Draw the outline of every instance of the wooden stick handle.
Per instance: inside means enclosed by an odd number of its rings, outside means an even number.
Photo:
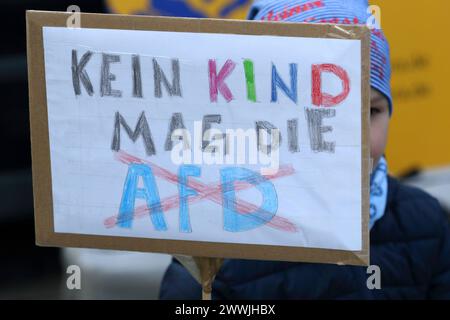
[[[211,288],[207,288],[207,286],[203,285],[202,290],[202,300],[212,300],[211,293]]]
[[[216,271],[214,268],[214,262],[215,262],[214,258],[203,258],[202,283],[202,299],[205,300],[210,300],[212,299],[211,295],[212,289],[212,283],[216,273]]]

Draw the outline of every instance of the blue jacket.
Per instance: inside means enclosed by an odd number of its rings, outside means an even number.
[[[213,299],[426,299],[450,299],[450,231],[447,217],[436,200],[421,190],[403,185],[389,176],[388,202],[385,215],[375,224],[370,233],[371,248],[370,246],[371,264],[381,267],[381,289],[367,289],[367,280],[370,275],[365,267],[302,263],[244,260],[226,260],[215,278],[212,295]],[[201,299],[201,288],[194,278],[174,259],[166,272],[162,282],[160,294],[160,299]]]

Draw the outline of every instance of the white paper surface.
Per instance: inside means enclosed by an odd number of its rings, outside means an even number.
[[[43,27],[50,142],[55,232],[82,234],[271,245],[350,250],[360,250],[362,246],[361,219],[361,49],[359,40],[320,39],[285,37],[91,29],[78,29]],[[268,121],[278,127],[282,136],[280,151],[280,165],[291,165],[294,173],[270,180],[276,191],[277,208],[275,218],[267,223],[246,231],[232,232],[224,230],[224,217],[220,189],[208,197],[189,203],[189,215],[192,232],[180,232],[178,204],[163,214],[168,230],[156,230],[148,212],[134,217],[130,228],[108,225],[118,214],[129,166],[115,159],[115,153],[111,148],[116,111],[120,113],[133,131],[141,112],[146,114],[157,155],[147,156],[141,136],[134,143],[122,128],[120,149],[127,154],[143,159],[176,174],[179,170],[164,147],[172,113],[181,112],[186,128],[194,135],[194,121],[201,121],[206,114],[221,114],[222,122],[211,126],[224,131],[229,128],[253,129],[256,121]],[[350,79],[350,93],[343,102],[331,108],[336,110],[336,117],[323,119],[323,125],[332,127],[333,131],[322,134],[326,141],[335,142],[335,152],[312,152],[304,108],[314,108],[311,99],[311,64],[337,64],[346,70]],[[217,104],[210,101],[208,77],[208,59],[216,59],[218,73],[227,59],[233,60],[237,65],[225,81],[235,98],[228,103],[219,91]],[[157,59],[170,84],[172,80],[171,58],[179,59],[182,97],[170,97],[163,84],[161,99],[154,96],[153,58]],[[272,63],[285,83],[289,86],[289,62],[298,64],[298,100],[296,104],[278,88],[278,102],[271,102]],[[79,60],[88,49],[94,53],[85,68],[95,92],[90,96],[81,84],[81,95],[75,95],[72,79],[72,50],[77,50]],[[111,83],[112,89],[121,91],[122,97],[100,96],[102,53],[120,55],[120,63],[110,63],[110,72],[116,76]],[[192,178],[205,185],[220,183],[220,170],[231,165],[202,165],[200,177]],[[253,60],[257,102],[248,101],[243,64],[244,58]],[[143,98],[132,97],[132,55],[140,55]],[[160,201],[178,196],[178,185],[155,176]],[[298,119],[299,152],[293,153],[288,150],[287,123],[288,119]],[[235,192],[237,198],[259,208],[262,200],[261,194],[255,187]],[[341,91],[341,83],[333,75],[323,74],[323,92],[335,94]],[[277,227],[281,221],[295,227],[295,232]],[[237,165],[259,172],[261,165]],[[145,201],[137,198],[135,207],[145,207]]]

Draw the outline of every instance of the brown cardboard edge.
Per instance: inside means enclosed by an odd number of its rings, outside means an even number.
[[[41,246],[54,246],[88,248],[107,249],[148,252],[152,252],[174,254],[180,254],[201,257],[230,258],[265,260],[275,260],[280,261],[326,263],[348,265],[366,265],[363,261],[362,256],[356,256],[354,252],[350,251],[309,248],[302,248],[283,246],[275,246],[246,244],[220,243],[193,241],[150,239],[127,237],[83,235],[79,234],[57,233],[51,233],[44,243],[40,243]]]
[[[217,19],[204,18],[206,19],[133,15],[81,13],[81,28],[102,28],[132,30],[149,30],[160,31],[225,33],[230,34],[267,35],[322,38],[351,39],[360,39],[365,26],[326,24],[311,24],[279,22]],[[41,26],[53,26],[66,27],[66,19],[72,14],[68,12],[62,12],[42,11],[28,10],[27,15],[33,16],[33,20]],[[308,29],[303,27],[308,24]]]
[[[35,15],[27,11],[26,16],[27,48],[28,81],[29,91],[29,104],[30,126],[31,146],[33,189],[35,219],[36,239],[36,244],[43,244],[47,243],[53,232],[53,207],[51,177],[50,154],[47,111],[47,100],[46,95],[43,44],[41,26]]]
[[[361,137],[362,153],[361,161],[362,177],[362,193],[361,195],[363,200],[362,207],[362,240],[363,248],[360,254],[361,261],[365,263],[366,266],[370,265],[370,245],[369,240],[370,236],[369,225],[370,197],[370,172],[371,168],[370,159],[370,30],[366,28],[362,30],[361,47],[362,70],[361,83],[362,100],[361,102],[362,110],[361,115],[362,133]]]
[[[45,246],[79,247],[182,254],[205,257],[214,257],[313,262],[358,265],[369,265],[368,207],[368,201],[362,201],[362,251],[354,251],[243,244],[167,240],[139,238],[58,233],[54,233],[51,175],[44,60],[42,26],[56,26],[65,27],[66,20],[71,13],[61,12],[27,11],[27,45],[30,105],[30,128],[31,132],[33,181],[36,235],[36,244]],[[85,28],[106,28],[113,29],[224,33],[239,34],[352,39],[361,39],[362,67],[361,79],[362,87],[362,199],[368,200],[369,158],[368,119],[370,91],[369,78],[370,57],[369,52],[369,30],[365,27],[344,25],[318,24],[310,25],[305,29],[303,24],[211,19],[201,19],[93,14],[81,13],[81,25]]]

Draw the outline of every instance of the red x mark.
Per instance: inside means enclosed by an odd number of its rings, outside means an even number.
[[[288,232],[298,232],[297,227],[287,219],[276,215],[272,219],[268,220],[265,216],[270,216],[270,213],[263,211],[259,207],[238,198],[235,204],[239,214],[247,214],[258,220],[264,220],[268,226]],[[205,199],[212,201],[222,206],[222,186],[220,183],[208,184],[204,184],[195,179],[190,177],[188,183],[189,187],[195,189],[199,194],[189,197],[188,202],[193,203]],[[154,175],[172,183],[178,184],[178,176],[163,168],[149,161],[144,160],[131,155],[123,151],[119,151],[115,153],[115,158],[119,161],[126,164],[134,163],[141,164],[146,164],[150,166]],[[179,207],[179,195],[172,195],[161,200],[161,208],[164,212]],[[295,171],[292,166],[285,165],[280,167],[276,174],[265,176],[266,179],[270,180],[290,175],[292,175]],[[133,217],[128,219],[138,218],[146,216],[153,211],[151,207],[150,209],[147,205],[143,205],[136,208]],[[238,191],[254,187],[250,182],[235,181],[235,190]],[[105,219],[104,224],[107,228],[111,228],[120,222],[117,215]]]

